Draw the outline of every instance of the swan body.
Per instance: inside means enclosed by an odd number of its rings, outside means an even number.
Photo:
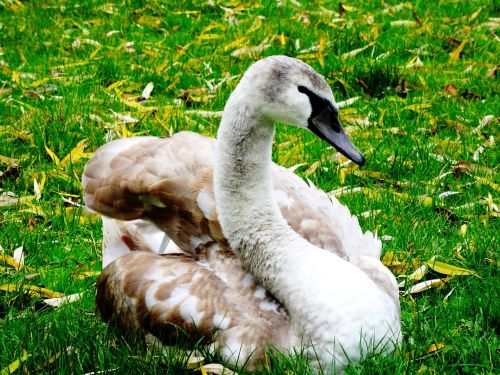
[[[116,141],[101,147],[85,168],[83,179],[85,204],[104,216],[103,262],[106,266],[98,281],[96,305],[105,321],[115,314],[124,328],[153,334],[166,343],[175,342],[179,331],[198,332],[230,363],[257,366],[270,346],[286,352],[303,349],[313,365],[328,371],[341,371],[351,361],[356,362],[369,353],[388,353],[397,346],[401,338],[398,290],[394,276],[380,262],[380,241],[369,232],[363,234],[356,219],[345,207],[285,169],[270,162],[275,120],[309,129],[360,165],[365,160],[347,138],[338,119],[338,110],[327,82],[306,64],[283,55],[262,59],[249,68],[227,102],[216,141],[188,132],[182,132],[170,138],[141,137]],[[166,245],[161,233],[168,235],[172,242]]]

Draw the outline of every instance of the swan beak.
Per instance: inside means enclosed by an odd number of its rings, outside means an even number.
[[[327,142],[343,155],[360,166],[364,165],[365,159],[362,153],[354,146],[349,138],[346,134],[337,115],[331,106],[325,106],[319,114],[313,114],[309,120],[309,130],[319,137]]]

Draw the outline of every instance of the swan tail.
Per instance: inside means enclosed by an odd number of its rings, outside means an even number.
[[[169,240],[165,233],[154,224],[144,220],[122,221],[102,216],[103,228],[103,268],[118,258],[132,251],[143,251],[160,254],[167,253],[178,253],[183,252],[175,244],[174,242]]]

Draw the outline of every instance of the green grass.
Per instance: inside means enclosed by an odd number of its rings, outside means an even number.
[[[303,163],[297,172],[328,192],[343,186],[364,188],[361,192],[342,195],[340,199],[356,214],[372,211],[371,217],[359,217],[363,228],[393,239],[384,242],[384,253],[394,254],[406,267],[390,262],[394,273],[411,274],[422,262],[431,258],[475,271],[479,276],[453,276],[444,287],[413,294],[401,293],[402,320],[404,337],[401,352],[384,358],[374,357],[346,370],[350,374],[390,373],[455,374],[499,373],[500,296],[498,139],[499,135],[499,24],[491,19],[499,16],[500,6],[493,1],[419,1],[399,7],[378,1],[348,2],[339,16],[339,2],[317,0],[313,2],[269,1],[247,3],[232,1],[166,1],[131,1],[113,5],[105,1],[30,1],[0,0],[0,193],[13,192],[19,197],[35,196],[34,179],[41,186],[39,198],[0,207],[0,244],[8,255],[23,245],[28,269],[18,270],[2,264],[0,285],[15,284],[18,291],[0,291],[0,370],[23,356],[18,373],[77,373],[118,368],[115,373],[194,373],[185,367],[186,354],[167,357],[146,351],[141,341],[124,341],[119,333],[109,328],[94,314],[95,277],[84,272],[100,270],[101,229],[99,221],[82,213],[81,209],[64,202],[62,197],[81,204],[80,176],[88,155],[73,154],[72,160],[57,166],[47,148],[61,160],[84,139],[86,153],[91,153],[108,139],[126,134],[165,134],[187,129],[214,136],[219,119],[196,116],[187,110],[220,111],[240,76],[253,61],[275,53],[302,58],[327,78],[339,102],[357,96],[361,99],[340,111],[345,126],[368,160],[362,171],[340,164],[331,148],[308,134],[279,126],[274,159],[287,166]],[[38,285],[66,294],[84,292],[82,300],[55,309],[45,305],[40,297],[22,293],[20,285]],[[302,359],[272,355],[267,373],[305,373],[307,367]],[[133,105],[149,81],[155,87],[145,107],[157,107],[156,111],[141,111]],[[232,56],[239,47],[266,45],[262,52]],[[125,123],[114,117],[112,110],[139,119],[136,124]],[[489,115],[496,116],[476,132],[479,121]],[[422,67],[407,66],[418,56]],[[355,56],[342,55],[369,45]],[[467,171],[456,167],[459,162],[469,162]],[[440,198],[446,190],[460,193]],[[432,272],[425,279],[444,277]]]

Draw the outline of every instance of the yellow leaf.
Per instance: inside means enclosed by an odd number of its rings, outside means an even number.
[[[310,175],[314,173],[320,165],[321,164],[320,161],[314,161],[310,166],[304,173],[306,175]]]
[[[115,82],[106,88],[107,91],[110,92],[114,89],[119,87],[127,82],[127,80],[120,80]]]
[[[20,367],[21,363],[25,362],[27,360],[30,355],[27,354],[26,350],[23,349],[23,352],[22,357],[14,361],[6,367],[5,367],[1,370],[0,371],[0,375],[9,375],[13,373]]]
[[[158,110],[158,106],[145,106],[135,101],[124,99],[120,97],[120,101],[124,104],[139,111],[139,112],[144,113],[154,112]]]
[[[283,48],[286,44],[286,39],[284,35],[284,33],[282,33],[279,36],[281,45]]]
[[[57,298],[65,296],[63,293],[55,292],[49,289],[41,287],[30,285],[21,285],[21,286],[14,284],[5,284],[0,286],[0,290],[7,292],[15,292],[19,290],[22,290],[27,293],[31,295],[42,296],[50,298]]]
[[[259,54],[272,45],[264,41],[260,45],[256,46],[248,46],[242,47],[236,50],[231,53],[231,56],[236,57],[238,57],[244,55],[255,55]]]
[[[403,109],[411,110],[417,112],[421,111],[423,109],[431,107],[433,105],[430,103],[420,103],[418,104],[414,104],[405,106]]]
[[[222,38],[222,36],[218,34],[213,34],[207,33],[209,34],[203,34],[198,36],[198,40],[211,40],[218,39]]]
[[[420,280],[427,274],[428,268],[426,264],[423,264],[418,268],[411,274],[408,277],[409,280],[414,281],[418,281]]]
[[[233,48],[242,46],[242,44],[246,42],[249,39],[246,37],[242,37],[231,42],[224,46],[224,51],[227,51]]]
[[[78,274],[75,278],[79,280],[82,280],[91,277],[95,277],[99,276],[101,272],[99,271],[86,271]],[[99,216],[95,215],[93,216],[97,217]]]
[[[58,168],[60,164],[60,160],[54,152],[46,145],[45,144],[45,149],[47,153],[54,162],[55,163]]]
[[[429,346],[426,350],[427,353],[431,353],[437,351],[441,349],[445,346],[443,341],[438,343],[434,343]]]
[[[63,159],[60,163],[60,166],[63,167],[67,166],[69,162],[73,163],[77,161],[83,157],[87,157],[90,155],[87,153],[85,153],[86,141],[86,139],[79,141],[78,143]]]
[[[431,259],[427,261],[426,260],[425,264],[434,271],[445,275],[456,276],[460,276],[471,275],[479,278],[480,276],[476,273],[474,271],[459,267],[458,267]]]
[[[346,58],[355,56],[360,53],[367,49],[375,44],[375,42],[372,42],[367,45],[363,47],[359,48],[343,54],[341,56],[342,59],[346,59]]]
[[[488,179],[483,177],[478,176],[474,176],[474,177],[478,182],[483,184],[488,185],[496,191],[500,191],[500,185],[499,185]]]
[[[19,160],[1,155],[0,156],[0,163],[5,165],[9,168],[15,168],[19,167]]]
[[[18,262],[12,257],[6,254],[0,252],[0,261],[2,261],[7,264],[17,269],[21,269],[25,268],[24,264],[22,264]]]
[[[434,279],[421,282],[415,285],[410,288],[409,293],[412,294],[420,293],[427,290],[437,287],[438,287],[442,288],[450,278],[448,277],[449,278],[439,279]]]
[[[460,53],[461,53],[464,47],[467,42],[467,40],[465,40],[461,42],[461,43],[454,51],[450,53],[450,61],[452,61],[456,60],[460,57]]]
[[[48,81],[49,81],[49,78],[46,77],[46,78],[41,79],[34,81],[31,85],[32,88],[35,88]]]
[[[160,26],[161,24],[161,19],[158,17],[146,15],[142,15],[137,21],[138,24],[143,25],[147,25],[155,28]]]
[[[469,18],[468,22],[470,23],[472,22],[478,17],[482,10],[482,8],[478,8]]]
[[[19,72],[15,71],[12,71],[12,81],[13,81],[17,84],[18,84],[20,83],[19,74],[20,76]]]

